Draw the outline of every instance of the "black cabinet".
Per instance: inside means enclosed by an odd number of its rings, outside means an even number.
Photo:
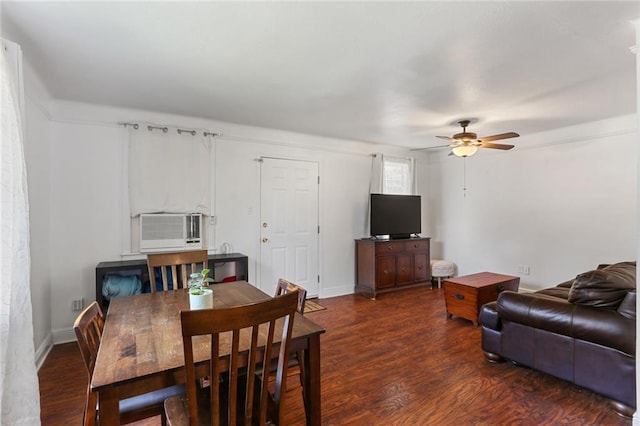
[[[137,260],[115,261],[100,262],[96,267],[96,279],[95,283],[96,293],[96,300],[100,305],[105,313],[108,307],[109,301],[103,297],[102,289],[105,277],[111,274],[135,274],[139,276],[143,284],[142,287],[144,292],[149,281],[147,263],[146,259],[141,259]],[[209,269],[214,273],[215,269],[215,265],[227,263],[231,262],[235,263],[235,276],[238,281],[248,281],[248,257],[240,253],[231,253],[229,254],[213,254],[208,256],[208,261]],[[223,277],[213,277],[216,282],[220,281]]]

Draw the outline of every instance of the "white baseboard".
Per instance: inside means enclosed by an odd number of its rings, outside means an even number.
[[[50,332],[36,351],[35,350],[35,355],[36,369],[38,372],[41,367],[50,351],[53,346],[52,334]]]
[[[327,298],[341,296],[345,295],[354,294],[355,290],[354,286],[342,286],[340,287],[322,288],[321,293],[319,297],[322,298]],[[532,293],[540,289],[531,289],[520,287],[518,291],[522,293]]]
[[[353,284],[349,286],[345,286],[326,288],[322,287],[321,291],[320,298],[327,298],[353,294],[355,289]]]
[[[53,345],[62,343],[75,342],[76,340],[75,332],[70,328],[66,329],[62,329],[52,330],[53,340]]]

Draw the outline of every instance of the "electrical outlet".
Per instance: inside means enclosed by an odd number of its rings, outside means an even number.
[[[529,275],[530,273],[530,268],[529,266],[525,266],[523,269],[524,276],[525,275]]]
[[[82,298],[80,299],[76,299],[72,300],[72,311],[81,311],[83,308],[83,300]]]
[[[524,266],[522,265],[518,265],[518,274],[524,274]]]

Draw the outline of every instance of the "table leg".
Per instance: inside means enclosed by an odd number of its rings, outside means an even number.
[[[304,360],[304,369],[305,373],[304,382],[304,399],[306,419],[307,425],[313,426],[321,424],[321,397],[320,374],[320,335],[316,334],[309,337],[308,343],[308,347],[305,351]]]
[[[114,387],[108,387],[103,389],[99,393],[99,417],[101,425],[120,425],[118,390]]]

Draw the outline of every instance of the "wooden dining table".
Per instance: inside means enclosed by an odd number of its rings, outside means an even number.
[[[185,373],[183,345],[180,321],[180,310],[189,310],[188,290],[183,289],[112,298],[107,314],[102,338],[90,387],[99,394],[100,423],[104,425],[119,425],[119,401],[131,397],[185,382]],[[324,328],[296,312],[291,343],[291,352],[303,351],[303,392],[307,425],[319,425],[321,420],[320,357],[320,335],[325,332]],[[238,306],[266,300],[272,297],[244,280],[212,286],[214,298],[213,309]],[[229,358],[228,345],[221,344],[220,358]],[[204,367],[195,370],[205,376],[207,359],[195,359]],[[208,354],[208,348],[201,347],[199,353]],[[200,345],[209,345],[202,341]]]

